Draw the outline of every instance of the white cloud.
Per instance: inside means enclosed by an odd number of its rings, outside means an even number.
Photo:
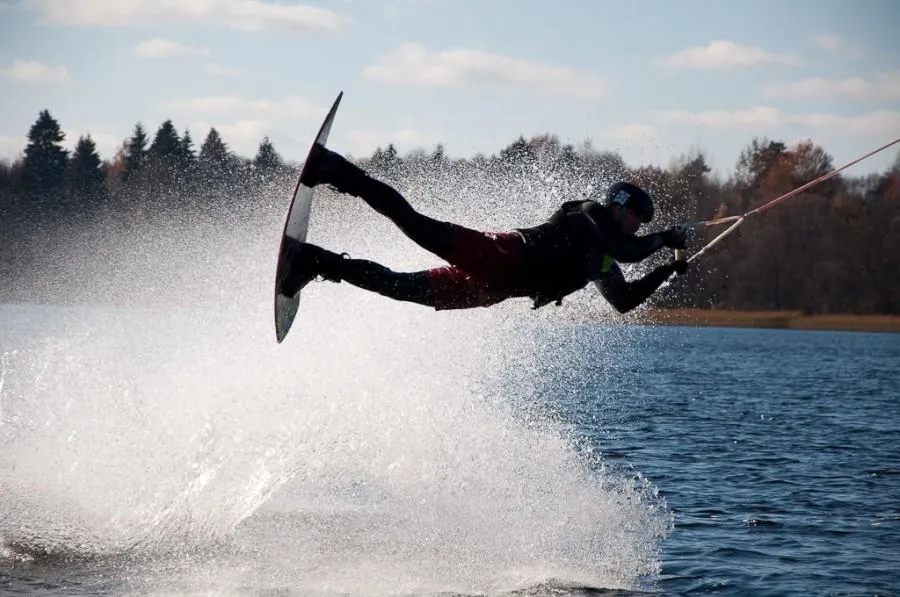
[[[785,97],[811,99],[816,98],[830,98],[836,96],[844,96],[859,99],[882,99],[893,100],[900,99],[900,71],[880,73],[874,81],[858,77],[853,77],[842,79],[830,79],[818,77],[804,79],[796,82],[770,85],[763,91],[767,97]]]
[[[410,16],[412,14],[419,13],[432,9],[434,6],[445,2],[445,0],[380,0],[379,5],[383,14],[389,18],[394,19],[398,19]]]
[[[376,63],[365,68],[363,73],[366,78],[384,83],[443,87],[467,85],[484,85],[514,87],[575,96],[579,99],[590,101],[600,99],[608,94],[609,86],[604,80],[594,73],[569,68],[522,60],[471,49],[458,49],[443,51],[431,51],[418,44],[404,44],[391,54],[384,56]]]
[[[598,139],[603,139],[611,141],[635,144],[642,144],[654,141],[660,138],[660,133],[655,126],[645,124],[634,123],[611,127],[600,131],[595,137]]]
[[[157,23],[190,22],[215,23],[223,25],[231,29],[249,31],[282,30],[328,33],[340,32],[347,21],[335,12],[298,3],[277,3],[261,0],[32,0],[47,22],[70,25],[123,27]]]
[[[900,131],[900,111],[881,110],[850,116],[820,113],[791,114],[769,107],[759,106],[740,110],[729,111],[725,110],[698,112],[675,110],[658,112],[655,117],[663,123],[720,128],[742,129],[758,131],[771,131],[787,126],[798,126],[816,130],[842,134],[884,134],[896,136]]]
[[[838,95],[862,98],[871,96],[874,87],[871,82],[861,78],[855,77],[838,80],[816,77],[786,84],[773,84],[768,86],[764,92],[767,97],[820,98]]]
[[[23,60],[15,60],[11,66],[4,68],[0,68],[0,74],[14,81],[29,83],[41,83],[56,84],[69,82],[71,78],[66,67],[59,66],[55,67],[48,66],[38,62]]]
[[[0,160],[12,161],[20,157],[24,148],[24,143],[21,139],[17,139],[4,135],[0,135]]]
[[[841,116],[830,114],[810,114],[789,116],[788,121],[812,128],[838,133],[849,134],[877,134],[895,138],[900,134],[900,112],[889,110],[879,110],[852,116]]]
[[[208,96],[171,101],[167,104],[167,108],[180,113],[192,113],[206,115],[214,115],[235,117],[248,122],[265,120],[273,118],[304,120],[314,117],[320,117],[325,113],[325,109],[311,101],[299,96],[292,96],[278,100],[245,98],[240,96]]]
[[[665,57],[662,61],[663,65],[671,68],[684,69],[713,70],[728,70],[761,66],[800,66],[800,59],[793,55],[772,53],[757,47],[747,46],[730,41],[714,40],[706,46],[695,46]]]
[[[864,54],[861,47],[838,36],[831,34],[819,34],[812,37],[816,46],[823,50],[836,55],[848,56],[854,58],[861,58]]]
[[[888,97],[892,99],[896,99],[900,98],[900,71],[893,71],[886,73],[882,73],[878,78],[881,88]]]
[[[782,117],[777,109],[763,106],[759,106],[733,111],[719,110],[700,112],[692,112],[684,110],[675,110],[661,111],[656,114],[657,119],[666,123],[704,126],[726,128],[745,128],[749,129],[774,128],[783,124]]]
[[[813,39],[816,45],[821,49],[832,52],[836,52],[840,50],[843,45],[843,40],[838,36],[830,34],[819,34],[813,37]]]
[[[140,43],[133,47],[132,51],[137,57],[150,59],[163,58],[188,57],[211,57],[211,50],[207,47],[199,47],[186,45],[176,41],[164,38],[155,38]],[[238,69],[224,66],[214,62],[208,61],[202,67],[209,76],[220,77],[232,77],[241,75],[242,71]]]
[[[210,76],[227,77],[232,77],[239,76],[243,74],[241,70],[236,68],[227,67],[216,63],[209,62],[204,65],[205,70]]]
[[[215,122],[197,121],[190,124],[190,130],[197,132],[192,134],[196,148],[198,152],[210,129],[215,128],[229,148],[240,155],[252,157],[255,153],[259,144],[267,134],[270,128],[264,120],[242,119],[233,122]]]
[[[163,38],[155,38],[143,42],[134,46],[133,51],[136,56],[143,58],[164,58],[186,56],[209,56],[210,52],[209,48],[203,47],[195,47],[184,45],[179,42]]]

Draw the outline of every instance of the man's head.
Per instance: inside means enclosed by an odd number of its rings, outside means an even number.
[[[626,234],[635,234],[642,223],[649,223],[654,218],[654,207],[652,198],[648,193],[633,184],[625,182],[617,182],[610,186],[606,193],[604,204],[611,208],[614,217]]]

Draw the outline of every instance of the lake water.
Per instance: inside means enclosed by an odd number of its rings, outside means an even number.
[[[314,289],[286,343],[276,346],[268,303],[218,313],[6,305],[0,314],[0,593],[26,595],[584,595],[900,595],[900,335],[611,325],[570,325],[517,307],[460,314],[436,314],[340,288]]]

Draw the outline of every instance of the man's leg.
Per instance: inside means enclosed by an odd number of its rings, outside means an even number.
[[[293,254],[280,286],[283,294],[293,296],[304,285],[318,276],[333,282],[345,281],[355,286],[395,300],[411,302],[441,310],[486,307],[505,300],[511,295],[503,285],[498,287],[483,279],[477,278],[457,267],[446,266],[408,273],[393,271],[375,262],[347,257],[308,243],[298,243],[290,249]]]
[[[354,285],[389,297],[443,309],[462,309],[495,304],[516,293],[514,285],[520,273],[524,244],[521,235],[514,233],[485,233],[431,218],[417,212],[402,195],[390,186],[369,176],[366,172],[336,153],[319,146],[311,158],[310,167],[300,181],[308,187],[326,183],[341,192],[359,197],[379,213],[389,218],[415,243],[453,265],[409,274],[394,272],[378,264],[362,260],[345,259],[340,265],[338,277]],[[319,273],[328,280],[328,273]]]
[[[486,307],[505,300],[510,295],[503,289],[494,287],[482,280],[474,278],[469,273],[452,266],[447,266],[409,273],[393,271],[386,267],[368,260],[348,258],[331,253],[330,265],[321,271],[322,276],[333,281],[345,281],[355,286],[395,300],[411,302],[441,310]]]
[[[401,194],[389,185],[371,177],[367,173],[338,154],[319,146],[311,159],[316,161],[311,165],[311,173],[302,182],[310,187],[319,184],[329,184],[341,192],[362,198],[369,206],[395,223],[405,235],[423,248],[444,259],[448,256],[452,245],[451,224],[436,220],[417,212]]]
[[[288,248],[288,264],[279,283],[280,291],[287,296],[293,296],[304,286],[318,276],[333,282],[345,281],[353,285],[396,300],[412,302],[428,306],[434,306],[434,296],[431,290],[431,286],[425,272],[402,273],[393,271],[375,262],[347,257],[312,244],[293,241]]]
[[[425,272],[416,272],[406,273],[393,271],[375,262],[359,259],[345,258],[341,266],[341,278],[350,284],[395,300],[415,303],[433,308],[435,301]]]

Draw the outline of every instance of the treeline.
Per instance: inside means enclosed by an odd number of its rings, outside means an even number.
[[[63,147],[64,136],[58,122],[45,109],[29,131],[24,155],[12,163],[0,162],[0,275],[3,282],[0,300],[59,302],[58,289],[44,289],[27,280],[50,267],[64,271],[70,244],[56,240],[76,237],[80,230],[111,228],[134,231],[135,239],[156,223],[178,220],[185,229],[262,215],[280,219],[299,167],[285,162],[268,138],[262,140],[253,159],[235,155],[213,127],[197,147],[189,131],[179,132],[169,119],[152,134],[139,123],[113,158],[102,160],[90,135],[80,137],[71,153]],[[900,314],[900,159],[887,171],[862,177],[836,176],[747,223],[688,273],[676,292],[663,294],[658,301],[665,305],[763,310],[786,309],[817,313],[871,313]],[[525,214],[539,202],[547,216],[553,204],[583,193],[588,180],[631,180],[649,189],[658,199],[659,226],[743,213],[834,169],[832,157],[812,141],[790,146],[775,140],[754,138],[741,153],[732,176],[724,180],[713,176],[702,152],[679,156],[667,167],[631,167],[615,152],[596,150],[589,142],[576,147],[548,134],[527,139],[521,136],[493,155],[450,160],[441,146],[400,156],[392,144],[358,161],[373,174],[388,177],[397,184],[423,186],[422,181],[439,177],[463,187],[475,181],[504,186],[505,199],[520,203]],[[709,240],[725,228],[714,226],[701,234]]]

